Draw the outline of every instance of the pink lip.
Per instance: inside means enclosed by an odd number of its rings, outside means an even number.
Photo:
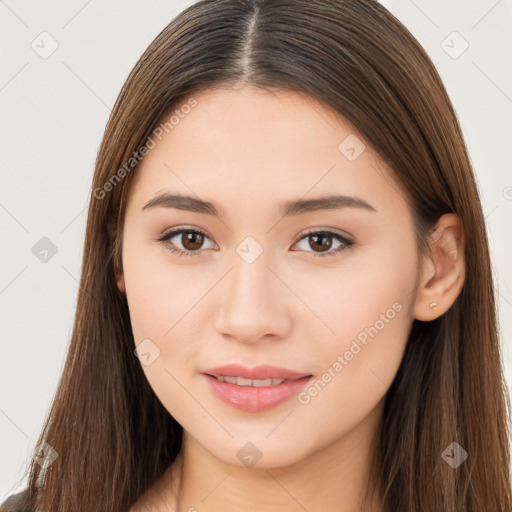
[[[203,373],[215,376],[244,377],[243,378],[254,380],[277,379],[285,379],[296,380],[311,374],[301,373],[278,367],[267,365],[258,366],[253,368],[247,368],[237,364],[228,364],[203,371]]]
[[[272,366],[261,366],[250,369],[234,364],[217,367],[203,372],[214,394],[226,404],[248,412],[261,412],[272,408],[289,399],[300,391],[313,376],[310,374],[306,374]],[[241,386],[217,380],[215,376],[241,377],[253,380],[278,379],[286,379],[283,383],[277,385],[261,387]]]

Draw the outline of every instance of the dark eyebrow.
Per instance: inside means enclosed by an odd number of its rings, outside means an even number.
[[[285,202],[281,207],[280,212],[282,217],[291,216],[322,210],[337,209],[350,207],[355,208],[359,208],[371,211],[377,211],[372,206],[362,199],[355,197],[340,195],[330,195],[325,197],[310,199],[302,199]],[[150,200],[142,209],[142,211],[153,208],[158,207],[172,208],[222,217],[223,213],[213,202],[206,201],[190,196],[175,194],[163,193]]]
[[[293,201],[289,201],[283,204],[281,211],[283,217],[321,210],[347,208],[351,207],[365,209],[371,211],[377,211],[371,205],[362,199],[356,197],[341,195],[332,195],[328,196],[306,200],[302,199]]]
[[[164,193],[157,196],[151,200],[143,207],[141,211],[157,207],[172,208],[222,217],[221,211],[213,203],[196,198],[192,196],[187,196],[185,195]]]

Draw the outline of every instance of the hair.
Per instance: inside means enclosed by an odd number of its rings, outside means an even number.
[[[182,428],[154,394],[137,360],[126,297],[117,288],[115,274],[122,268],[121,247],[125,205],[140,153],[161,117],[195,93],[214,88],[232,89],[249,85],[270,91],[292,91],[312,97],[344,117],[390,167],[407,195],[418,236],[419,254],[425,254],[429,232],[443,213],[458,214],[463,226],[466,273],[463,289],[450,309],[431,323],[414,320],[400,368],[385,398],[385,405],[369,484],[381,486],[385,509],[394,512],[483,512],[512,510],[510,463],[510,405],[503,374],[493,282],[486,229],[475,178],[457,116],[435,66],[417,40],[392,14],[374,0],[201,0],[183,11],[163,29],[139,59],[122,88],[110,116],[97,157],[90,198],[75,321],[63,372],[37,445],[46,442],[58,453],[58,458],[45,468],[31,460],[23,511],[38,507],[42,512],[85,511],[118,512],[128,510],[175,459],[181,448]],[[459,443],[470,456],[455,470],[440,455],[453,442]]]

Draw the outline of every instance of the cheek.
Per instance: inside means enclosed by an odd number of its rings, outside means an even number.
[[[204,413],[187,392],[190,387],[190,377],[194,370],[194,365],[200,353],[200,346],[193,340],[199,340],[197,316],[201,311],[202,304],[201,300],[208,288],[209,276],[202,279],[193,279],[194,275],[189,272],[183,272],[179,265],[173,265],[161,254],[152,258],[139,245],[127,253],[123,262],[131,325],[136,346],[145,346],[144,353],[150,353],[150,364],[144,364],[144,357],[139,356],[141,367],[151,387],[160,401],[179,423],[189,424],[190,418]]]
[[[142,364],[142,368],[150,384],[167,408],[180,403],[179,397],[183,397],[183,390],[178,383],[184,382],[194,370],[193,365],[200,351],[200,337],[198,333],[203,323],[199,318],[205,314],[204,308],[208,301],[202,300],[217,278],[215,273],[205,271],[200,274],[189,265],[181,265],[170,259],[162,248],[151,243],[144,244],[141,236],[137,240],[134,229],[125,239],[125,246],[123,250],[123,264],[127,298],[131,324],[135,345],[147,347],[152,356],[152,364]]]
[[[136,243],[128,238],[123,259],[124,272],[127,296],[133,333],[136,342],[143,338],[170,339],[175,330],[179,330],[181,336],[194,321],[195,305],[200,302],[208,288],[211,274],[205,272],[199,277],[198,272],[191,271],[192,266],[181,265],[167,255],[162,247],[148,244],[144,247],[144,242]]]
[[[368,426],[375,420],[364,421],[375,415],[395,377],[403,356],[411,323],[407,316],[406,309],[398,310],[388,323],[367,324],[366,330],[360,330],[366,337],[340,339],[336,348],[330,348],[328,357],[324,359],[323,369],[316,379],[298,395],[295,410],[295,417],[297,428],[281,432],[283,436],[273,441],[290,442],[295,437],[298,444],[302,431],[317,432],[316,439],[311,439],[311,445],[303,448],[313,452],[318,446],[327,445],[355,431],[366,422]]]
[[[371,248],[362,248],[348,255],[338,267],[319,268],[288,276],[289,282],[294,282],[294,291],[322,320],[324,327],[317,321],[322,336],[331,347],[334,342],[337,350],[343,351],[345,345],[349,345],[352,339],[359,337],[363,342],[372,326],[376,326],[380,333],[385,331],[389,333],[395,329],[406,330],[410,321],[417,275],[418,271],[416,249],[413,243],[396,244],[390,241]],[[405,318],[405,323],[401,325],[400,320]],[[311,314],[308,318],[314,319]]]
[[[303,424],[309,424],[310,428],[316,428],[316,419],[320,417],[325,418],[322,428],[322,440],[333,441],[346,435],[363,422],[378,406],[383,404],[383,400],[394,379],[401,362],[406,344],[410,325],[403,309],[379,331],[371,331],[364,344],[356,338],[343,343],[337,351],[332,351],[322,373],[298,396],[299,408],[297,416],[303,418]]]

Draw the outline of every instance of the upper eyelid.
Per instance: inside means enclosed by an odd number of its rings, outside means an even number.
[[[172,228],[166,231],[160,236],[155,240],[160,241],[166,239],[172,238],[184,232],[193,232],[198,233],[205,236],[213,242],[213,238],[207,233],[201,229],[189,227],[179,227],[177,228]]]
[[[308,228],[298,233],[299,240],[304,237],[311,234],[322,233],[328,233],[336,235],[349,241],[353,241],[353,237],[347,233],[342,233],[338,232],[335,228]]]

